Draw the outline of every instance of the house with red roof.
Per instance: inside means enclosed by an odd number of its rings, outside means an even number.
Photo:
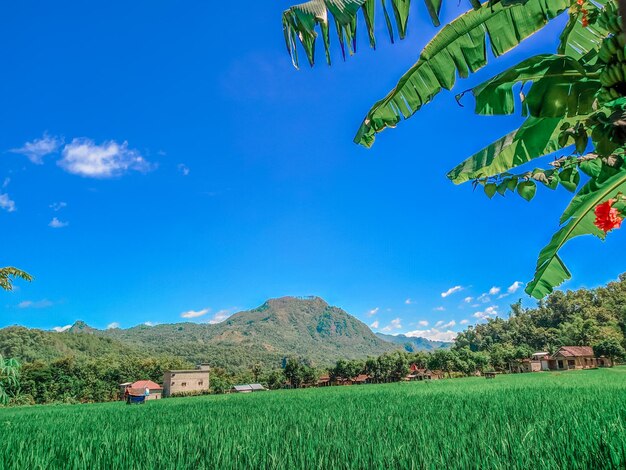
[[[537,358],[541,363],[541,370],[559,370],[586,369],[599,367],[607,367],[611,365],[609,359],[602,357],[597,359],[591,346],[563,346],[557,350],[554,354],[550,355],[542,353],[542,356]]]
[[[129,395],[136,396],[144,395],[146,400],[162,399],[163,389],[159,384],[149,380],[140,380],[132,383],[128,382],[129,383],[120,384],[120,389],[122,392],[123,396]]]

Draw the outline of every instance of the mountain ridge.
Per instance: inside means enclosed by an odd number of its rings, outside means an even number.
[[[79,319],[65,332],[45,332],[38,330],[12,330],[10,342],[8,329],[0,329],[0,354],[11,357],[12,352],[28,352],[28,359],[38,358],[37,342],[32,339],[35,335],[46,346],[44,357],[75,355],[103,354],[108,348],[133,354],[174,356],[191,362],[208,362],[222,368],[244,368],[256,363],[278,367],[284,357],[295,356],[310,360],[314,365],[329,366],[339,359],[362,359],[402,348],[408,349],[406,344],[388,335],[374,334],[367,325],[340,308],[330,305],[320,297],[287,297],[269,299],[256,308],[235,313],[222,322],[213,324],[206,323],[184,322],[148,326],[138,325],[128,328],[96,329]],[[437,348],[424,339],[421,343],[415,342],[413,347],[428,350]],[[20,347],[20,334],[29,347]],[[7,343],[14,346],[12,350],[6,347]]]

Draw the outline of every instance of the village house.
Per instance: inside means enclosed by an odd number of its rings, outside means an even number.
[[[127,392],[135,396],[144,395],[146,400],[150,400],[161,399],[163,395],[163,388],[158,384],[149,380],[142,380],[134,382],[128,382],[119,384],[120,390],[120,399],[124,399]]]
[[[365,384],[369,382],[370,378],[369,375],[363,374],[359,374],[359,375],[351,379],[352,384],[357,385]]]
[[[317,386],[320,387],[325,386],[329,386],[331,385],[330,376],[327,374],[325,375],[320,376],[317,382]]]
[[[406,381],[417,381],[426,380],[439,379],[441,376],[426,368],[420,368],[415,364],[411,364],[409,370],[409,374],[403,379]]]
[[[178,394],[189,394],[208,392],[210,385],[210,366],[204,363],[198,365],[196,369],[188,370],[169,370],[164,373],[163,382],[163,396],[168,397]]]
[[[604,357],[596,358],[592,347],[588,346],[563,346],[552,355],[546,352],[534,353],[530,361],[533,364],[534,370],[537,366],[542,371],[553,370],[586,369],[600,367],[609,367],[612,365],[610,359]]]

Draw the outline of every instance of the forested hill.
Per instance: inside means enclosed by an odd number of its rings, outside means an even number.
[[[394,335],[390,335],[382,333],[376,333],[376,336],[386,341],[400,345],[408,352],[412,352],[427,351],[425,352],[433,351],[437,349],[450,348],[454,343],[450,342],[429,340],[429,339],[421,337],[410,337],[403,334]]]
[[[612,282],[605,286],[592,289],[579,289],[575,291],[555,292],[539,303],[536,308],[524,309],[519,303],[512,305],[508,319],[497,318],[469,328],[457,336],[454,349],[468,348],[473,351],[489,351],[493,357],[511,355],[514,348],[523,348],[519,355],[527,354],[529,350],[535,351],[542,350],[552,351],[562,345],[592,345],[609,340],[614,340],[625,347],[626,325],[626,274],[621,274],[618,281]]]
[[[380,339],[363,323],[339,308],[328,305],[325,301],[317,297],[307,298],[284,297],[267,301],[258,308],[237,313],[220,324],[190,323],[192,322],[151,326],[142,325],[127,329],[98,330],[78,321],[68,331],[61,333],[13,327],[0,330],[0,354],[29,362],[36,360],[47,361],[69,356],[97,357],[106,354],[122,355],[128,354],[140,357],[164,356],[179,358],[193,363],[203,361],[225,368],[246,368],[257,362],[269,367],[279,365],[285,356],[295,356],[305,358],[320,366],[332,365],[337,359],[355,359],[378,355],[388,351],[398,349],[399,345]]]

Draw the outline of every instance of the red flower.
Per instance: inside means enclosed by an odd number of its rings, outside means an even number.
[[[606,233],[613,229],[620,228],[623,219],[619,211],[611,206],[617,201],[614,199],[609,199],[609,200],[597,206],[594,211],[596,216],[594,223],[598,228]]]

